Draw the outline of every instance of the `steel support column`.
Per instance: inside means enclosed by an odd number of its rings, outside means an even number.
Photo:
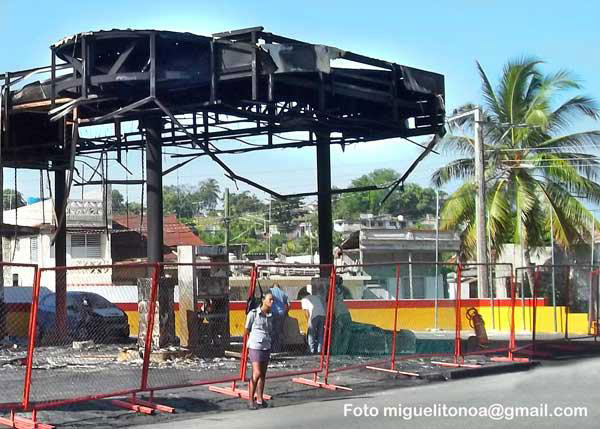
[[[149,263],[163,262],[163,211],[162,188],[162,166],[161,139],[162,123],[160,117],[150,117],[143,120],[141,125],[146,131],[146,181],[147,199],[147,255]]]
[[[55,177],[54,189],[56,218],[61,224],[57,226],[57,231],[54,244],[55,248],[55,263],[56,267],[63,267],[67,265],[66,250],[67,250],[66,241],[67,237],[66,228],[66,218],[64,212],[66,193],[65,170],[56,170],[54,175]],[[67,281],[67,272],[63,270],[55,270],[56,314],[56,334],[59,341],[67,339],[68,335],[66,323],[66,303]]]
[[[330,139],[330,133],[321,131],[316,134],[317,158],[317,175],[318,197],[318,218],[319,250],[320,264],[333,264],[333,258],[332,216],[331,185]],[[327,268],[321,268],[321,277],[327,277],[331,271]]]

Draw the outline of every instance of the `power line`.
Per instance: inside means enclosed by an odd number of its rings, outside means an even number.
[[[600,150],[599,145],[587,144],[583,144],[581,145],[569,145],[568,147],[562,146],[535,147],[511,148],[486,149],[485,152],[514,152],[537,151],[550,151],[557,150],[561,151],[568,150],[588,148],[593,149]]]

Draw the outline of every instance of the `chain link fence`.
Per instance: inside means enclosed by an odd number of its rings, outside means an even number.
[[[144,318],[148,303],[138,292],[151,283],[156,271],[155,266],[144,264],[129,264],[120,266],[66,267],[40,269],[38,287],[50,292],[39,299],[30,367],[31,373],[26,405],[32,404],[37,409],[64,404],[127,394],[139,390],[143,369],[143,356],[136,344],[146,322]]]
[[[39,294],[46,295],[50,291],[35,289],[34,284],[38,269],[36,265],[9,263],[0,263],[0,278],[3,282],[0,292],[0,380],[2,380],[0,391],[0,409],[7,410],[14,410],[22,408],[22,404],[26,379],[26,366],[29,350],[29,340],[32,330],[33,315]]]

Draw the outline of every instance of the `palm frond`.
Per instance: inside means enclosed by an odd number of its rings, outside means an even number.
[[[441,216],[440,229],[445,230],[454,230],[459,228],[462,224],[467,223],[473,216],[475,208],[475,195],[476,187],[472,182],[467,182],[448,197],[442,209]]]
[[[495,92],[484,70],[480,63],[476,61],[477,66],[482,83],[482,89],[483,97],[489,109],[493,111],[498,118],[502,121],[506,121],[506,112],[502,108],[499,102]]]
[[[474,160],[471,158],[463,158],[461,159],[455,160],[435,171],[432,176],[431,179],[432,184],[436,187],[441,187],[451,181],[457,179],[467,179],[474,176],[475,172]]]
[[[440,153],[447,154],[470,156],[474,156],[474,140],[468,137],[450,134],[446,134],[438,144],[436,148]]]
[[[545,151],[535,153],[529,156],[528,160],[542,171],[542,174],[548,175],[556,178],[563,174],[563,169],[570,169],[569,174],[577,174],[589,179],[594,180],[599,177],[600,171],[600,162],[598,157],[590,154],[571,152],[552,153],[552,152]]]
[[[580,231],[587,229],[591,223],[593,216],[589,210],[576,198],[571,195],[561,184],[554,182],[548,182],[540,186],[553,210],[553,217],[555,236],[555,240],[563,247],[568,248],[569,246],[582,238]]]
[[[506,114],[507,120],[511,123],[516,123],[515,120],[526,111],[526,106],[524,102],[526,98],[526,89],[532,78],[540,75],[536,68],[542,62],[536,59],[525,57],[514,61],[509,61],[504,68],[503,74],[498,93],[498,97]]]
[[[487,209],[488,211],[487,228],[491,246],[496,252],[501,253],[501,248],[505,241],[508,232],[512,223],[511,219],[513,215],[510,202],[507,197],[506,188],[507,183],[506,180],[499,180],[489,189],[489,196],[487,197],[488,205]]]
[[[600,149],[600,130],[594,130],[592,131],[587,131],[574,133],[555,137],[548,137],[542,142],[535,145],[535,148],[540,149],[551,149],[557,152],[577,150],[589,148],[591,146],[596,149]]]
[[[558,130],[568,129],[573,125],[573,121],[578,119],[582,115],[590,118],[594,120],[600,119],[600,108],[595,99],[586,96],[576,95],[567,100],[552,112],[550,114],[548,119],[551,129]]]

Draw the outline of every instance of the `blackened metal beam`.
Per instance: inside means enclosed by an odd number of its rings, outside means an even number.
[[[320,264],[333,264],[332,212],[331,189],[331,173],[330,150],[330,136],[329,132],[320,131],[316,133],[317,140],[317,174],[318,196],[318,218],[319,250]],[[327,277],[330,270],[326,268],[321,268],[321,277]]]
[[[258,78],[259,80],[258,73],[259,75],[257,56],[257,45],[256,47],[257,39],[256,32],[251,32],[252,54],[251,59],[252,71],[252,76],[251,80],[252,90],[252,100],[258,100],[258,90],[259,92],[258,83],[259,85]]]
[[[145,183],[145,180],[133,179],[112,179],[110,180],[92,180],[84,182],[75,182],[72,186],[80,186],[101,185],[140,185]]]
[[[56,218],[61,224],[57,226],[54,244],[55,248],[55,263],[56,267],[63,267],[67,265],[66,250],[66,216],[64,216],[66,193],[65,170],[55,170],[54,194],[55,198],[54,206],[56,213]],[[67,272],[64,270],[55,270],[55,288],[56,298],[55,302],[56,326],[57,340],[61,342],[67,339],[66,299],[67,285]]]
[[[140,40],[133,40],[128,46],[125,51],[121,53],[119,57],[112,66],[108,73],[109,75],[118,73],[125,62],[129,57],[133,51],[137,46]]]
[[[214,41],[211,41],[210,44],[210,103],[216,103],[217,93],[217,84],[218,80],[217,73],[217,50]]]
[[[261,25],[256,27],[252,27],[224,32],[214,33],[211,35],[215,38],[235,38],[241,36],[250,36],[251,33],[261,32],[265,29]]]
[[[162,189],[162,165],[161,142],[162,120],[160,116],[143,118],[142,125],[146,132],[146,167],[147,213],[147,255],[149,263],[163,262],[163,212]]]
[[[374,191],[387,189],[390,185],[385,186],[369,185],[371,186],[356,187],[341,189],[332,189],[331,192],[332,195],[336,195],[348,193],[365,192],[370,191]],[[311,196],[315,196],[319,195],[319,192],[308,192],[304,193],[288,194],[283,195],[283,199],[292,198],[303,198]]]
[[[150,36],[149,44],[150,58],[150,97],[155,97],[156,93],[156,80],[157,68],[156,45],[156,34],[154,31]]]
[[[10,75],[7,74],[6,80],[7,86],[0,85],[0,225],[4,225],[4,218],[3,214],[4,210],[4,195],[3,188],[4,184],[3,177],[3,167],[4,167],[2,150],[3,146],[4,113],[8,110],[5,101],[4,91],[9,92],[10,79]],[[2,264],[3,260],[3,238],[0,233],[0,339],[4,339],[6,335],[6,316],[7,314],[4,302],[4,272]]]

